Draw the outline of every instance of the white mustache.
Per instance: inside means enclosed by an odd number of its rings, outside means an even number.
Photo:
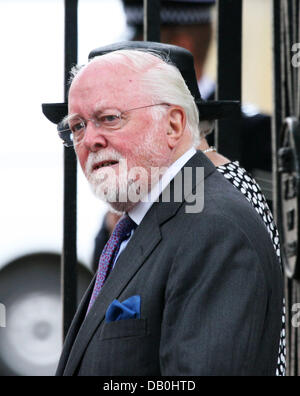
[[[92,173],[94,164],[105,161],[110,161],[108,160],[116,161],[120,161],[125,159],[122,155],[115,150],[108,150],[110,151],[100,152],[91,152],[88,157],[85,167],[85,172],[88,176]]]

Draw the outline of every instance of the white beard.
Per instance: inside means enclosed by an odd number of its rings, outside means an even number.
[[[150,177],[146,169],[141,167],[134,167],[128,171],[127,164],[127,160],[115,151],[110,150],[108,153],[91,153],[89,156],[86,164],[85,173],[92,190],[96,197],[110,204],[112,208],[118,212],[123,212],[128,211],[149,192],[149,185]],[[118,172],[115,171],[114,167],[103,167],[93,171],[93,164],[109,159],[118,161]]]
[[[142,158],[142,162],[145,163],[145,167],[139,166],[133,167],[128,171],[127,164],[127,160],[117,151],[113,149],[101,150],[98,152],[91,152],[88,157],[85,168],[85,174],[96,197],[110,204],[115,211],[122,212],[128,211],[146,196],[150,192],[151,188],[158,180],[158,175],[161,176],[170,164],[170,158],[166,158],[163,154],[163,149],[162,144],[157,137],[158,123],[156,123],[156,127],[152,127],[151,131],[145,134],[143,144],[133,150],[132,155],[137,158]],[[107,160],[114,160],[119,162],[118,167],[118,176],[113,167],[103,167],[93,172],[93,164]],[[159,172],[157,167],[161,167]]]

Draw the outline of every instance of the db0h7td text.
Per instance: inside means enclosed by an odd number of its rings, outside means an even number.
[[[150,391],[154,390],[157,391],[163,390],[167,391],[171,390],[172,391],[176,390],[180,391],[191,390],[189,391],[195,390],[196,385],[194,381],[179,380],[177,381],[164,381],[158,380],[160,381],[147,381],[147,390]]]

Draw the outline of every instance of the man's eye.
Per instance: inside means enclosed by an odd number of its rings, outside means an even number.
[[[118,124],[120,119],[118,115],[108,114],[104,115],[103,114],[100,118],[100,122],[105,125],[113,125],[111,126]]]
[[[80,122],[70,125],[70,128],[73,133],[77,133],[81,132],[84,128],[85,127],[84,122],[80,121],[82,122]]]

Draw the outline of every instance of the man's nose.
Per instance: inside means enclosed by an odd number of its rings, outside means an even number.
[[[87,149],[91,151],[96,151],[103,147],[107,147],[107,141],[101,130],[101,127],[95,125],[95,124],[92,120],[88,120],[87,123],[84,133],[83,141],[82,142]]]

